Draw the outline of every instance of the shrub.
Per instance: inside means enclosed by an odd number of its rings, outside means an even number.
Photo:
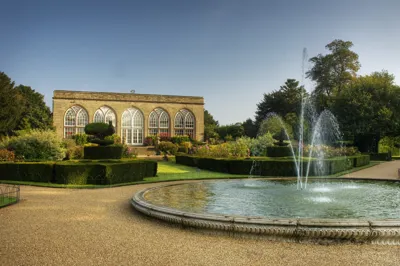
[[[249,149],[247,145],[246,146],[246,142],[241,139],[236,140],[238,141],[227,143],[228,151],[229,151],[229,155],[235,157],[245,157],[249,155]]]
[[[154,143],[153,136],[147,136],[146,138],[145,136],[144,142],[144,146],[154,146]]]
[[[124,145],[121,146],[123,147],[122,156],[124,158],[136,158],[138,154],[137,150],[124,144]]]
[[[175,155],[178,150],[178,146],[175,144],[171,142],[167,142],[161,141],[158,146],[160,151],[164,153],[164,155],[171,154],[171,155]]]
[[[184,153],[188,153],[189,151],[190,150],[186,147],[184,146],[180,146],[179,145],[178,150],[177,152]]]
[[[32,130],[30,133],[23,134],[19,136],[8,139],[7,149],[11,150],[15,153],[16,157],[23,158],[26,160],[62,160],[65,156],[65,150],[62,146],[62,143],[54,131],[47,130],[47,131]]]
[[[6,149],[0,149],[0,161],[13,161],[15,160],[15,156],[14,152],[10,151]]]
[[[82,146],[88,143],[88,136],[85,134],[75,134],[77,135],[73,135],[72,138],[75,142],[77,146],[78,145]]]
[[[181,136],[176,136],[169,138],[171,139],[170,141],[175,144],[179,144],[178,145],[184,142],[190,142],[190,140],[189,136],[185,135]]]
[[[84,158],[87,159],[121,159],[123,150],[123,146],[121,145],[114,145],[112,146],[102,146],[92,147],[88,146],[84,147]]]
[[[240,141],[244,142],[246,145],[250,150],[250,154],[253,156],[266,156],[267,151],[267,147],[272,146],[273,146],[274,140],[272,136],[268,131],[266,134],[258,136],[257,138],[253,139],[248,137],[244,137],[240,138]]]

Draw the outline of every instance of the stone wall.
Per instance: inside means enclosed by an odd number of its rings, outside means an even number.
[[[121,135],[121,121],[122,113],[127,109],[132,107],[141,110],[144,116],[144,136],[148,136],[148,119],[151,112],[157,107],[162,108],[170,115],[170,127],[171,137],[174,133],[173,129],[175,114],[182,109],[186,109],[192,112],[195,117],[195,138],[201,142],[204,138],[204,97],[186,96],[152,95],[148,94],[120,93],[96,92],[66,91],[55,90],[53,96],[53,123],[56,129],[57,134],[62,138],[63,137],[64,119],[65,112],[71,107],[75,105],[81,106],[88,112],[89,118],[89,123],[93,122],[94,114],[99,107],[107,106],[114,110],[117,120],[116,129],[116,133]]]

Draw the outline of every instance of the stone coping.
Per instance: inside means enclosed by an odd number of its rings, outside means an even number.
[[[222,215],[206,213],[194,213],[186,212],[171,208],[154,205],[145,200],[144,195],[152,190],[156,190],[162,187],[178,185],[174,184],[172,185],[163,185],[150,188],[137,192],[131,200],[132,206],[138,211],[147,215],[173,224],[177,224],[184,228],[194,229],[213,234],[225,234],[236,237],[240,237],[283,241],[289,242],[329,244],[340,243],[361,243],[385,245],[400,245],[400,219],[382,219],[378,220],[364,219],[341,219],[289,218],[274,218],[254,217]]]

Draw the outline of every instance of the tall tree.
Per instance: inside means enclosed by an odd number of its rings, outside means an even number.
[[[399,135],[400,131],[400,87],[394,84],[394,76],[385,71],[380,72],[375,72],[370,75],[360,76],[349,85],[343,89],[342,93],[335,97],[333,104],[333,110],[338,119],[342,130],[348,138],[353,138],[360,151],[365,152],[377,152],[378,147],[378,143],[381,137]]]
[[[309,60],[314,66],[306,73],[306,77],[317,83],[314,91],[314,95],[319,109],[323,109],[329,106],[329,100],[331,96],[338,94],[343,90],[343,88],[356,78],[356,74],[360,67],[360,64],[358,60],[358,55],[349,49],[353,46],[353,43],[349,41],[345,41],[336,39],[324,47],[331,52],[325,55],[319,54],[315,57],[313,57]]]
[[[212,115],[205,109],[204,110],[204,140],[208,140],[211,138],[218,138],[218,133],[216,133],[216,130],[219,125],[218,121],[216,121]]]
[[[16,130],[43,129],[52,129],[52,118],[50,109],[46,105],[44,101],[44,96],[34,90],[30,87],[22,85],[20,85],[15,88],[19,94],[24,98],[24,104],[20,107],[23,111],[16,127]]]
[[[248,136],[249,137],[253,138],[257,137],[258,130],[256,126],[254,121],[250,118],[249,118],[244,122],[243,121],[242,125],[244,129],[244,135]]]
[[[14,83],[4,72],[0,72],[0,135],[7,135],[11,133],[15,128],[17,124],[20,119],[22,112],[23,98],[21,94],[14,88]]]
[[[298,114],[300,113],[301,107],[302,96],[305,97],[308,95],[303,86],[299,86],[299,82],[294,79],[287,79],[284,85],[280,87],[279,91],[274,91],[268,94],[264,94],[264,100],[257,104],[256,119],[255,123],[258,130],[263,120],[271,113],[275,113],[285,120],[285,117],[290,117],[290,122],[297,121]]]

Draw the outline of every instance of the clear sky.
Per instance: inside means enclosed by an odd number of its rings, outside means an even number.
[[[77,90],[119,92],[128,92],[133,89],[138,93],[201,96],[205,98],[205,108],[222,124],[241,122],[248,118],[254,118],[257,103],[262,100],[263,94],[276,90],[289,78],[302,79],[302,50],[307,47],[309,57],[326,52],[324,46],[335,39],[352,41],[362,66],[358,74],[367,74],[385,69],[396,76],[396,83],[400,85],[400,0],[329,0],[256,1],[250,0],[145,0],[139,1],[103,0],[48,0],[1,0],[0,30],[0,70],[8,75],[18,84],[26,85],[45,95],[46,104],[51,107],[53,90]],[[304,81],[308,90],[312,90],[312,83]]]

